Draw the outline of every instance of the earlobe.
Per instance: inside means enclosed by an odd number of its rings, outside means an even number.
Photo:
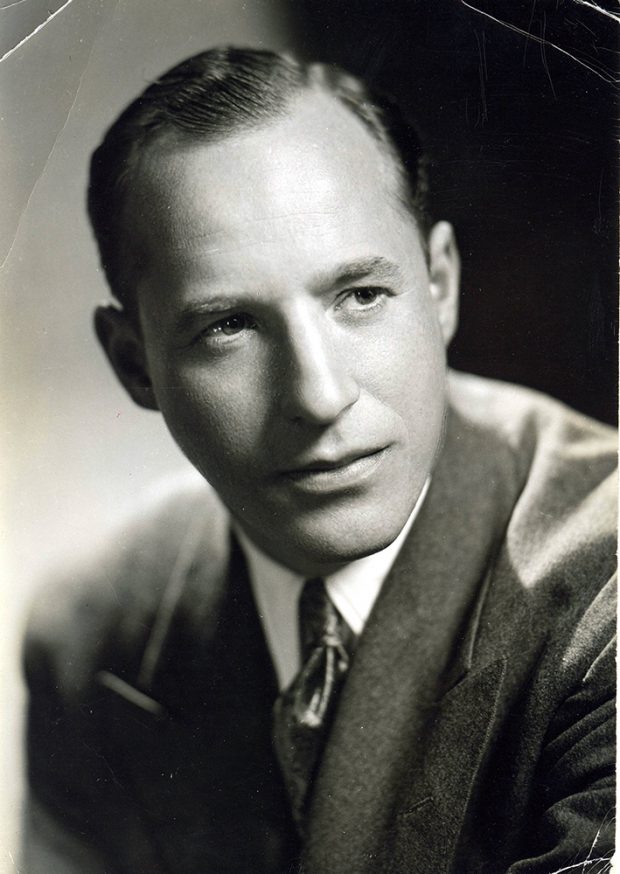
[[[142,339],[137,328],[125,311],[114,306],[100,306],[95,310],[94,321],[96,334],[119,380],[132,398],[139,406],[157,411],[158,405],[149,375]]]
[[[431,294],[436,306],[444,343],[447,347],[455,333],[458,323],[458,302],[460,282],[460,258],[452,225],[445,221],[441,221],[434,225],[428,239],[430,282]]]

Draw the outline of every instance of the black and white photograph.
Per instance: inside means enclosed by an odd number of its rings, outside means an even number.
[[[19,874],[600,874],[615,870],[618,317],[618,1],[579,0],[0,0],[0,217],[2,575],[0,872]]]

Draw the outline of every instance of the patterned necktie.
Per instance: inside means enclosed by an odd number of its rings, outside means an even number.
[[[277,699],[274,709],[274,743],[289,795],[294,819],[302,836],[309,790],[315,777],[334,713],[336,701],[347,671],[355,637],[330,600],[322,578],[306,580],[299,600],[299,624],[302,660],[302,667],[290,686]]]

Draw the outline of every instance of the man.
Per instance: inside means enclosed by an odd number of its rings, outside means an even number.
[[[533,392],[446,372],[445,351],[456,327],[459,260],[451,226],[426,218],[423,163],[417,139],[390,104],[372,96],[360,82],[339,71],[260,51],[223,49],[196,56],[159,79],[119,118],[92,159],[89,208],[105,271],[118,304],[97,309],[96,330],[120,381],[139,405],[160,411],[181,449],[210,484],[187,488],[117,538],[89,568],[75,571],[33,615],[25,654],[30,687],[29,768],[31,789],[25,847],[28,872],[307,872],[317,874],[603,871],[611,858],[613,790],[613,439],[610,431]]]

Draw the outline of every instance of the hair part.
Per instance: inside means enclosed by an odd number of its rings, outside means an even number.
[[[335,66],[319,63],[307,64],[291,56],[262,50],[222,47],[208,50],[185,60],[161,76],[127,107],[113,124],[91,157],[88,193],[88,213],[99,249],[101,263],[113,295],[127,308],[132,308],[136,266],[129,236],[124,230],[125,211],[131,186],[137,175],[140,160],[151,143],[167,134],[203,142],[219,141],[237,131],[258,127],[285,116],[292,101],[304,92],[318,90],[335,98],[360,120],[378,143],[397,172],[401,199],[416,221],[424,240],[430,227],[427,202],[428,190],[426,164],[417,132],[390,98],[374,92],[361,80]]]

